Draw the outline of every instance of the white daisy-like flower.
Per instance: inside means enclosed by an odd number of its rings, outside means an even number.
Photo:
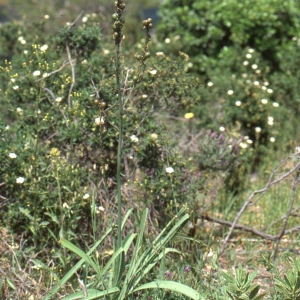
[[[152,70],[148,72],[152,75],[156,75],[157,74],[157,70]]]
[[[45,19],[49,19],[51,17],[48,15],[44,15],[44,17]]]
[[[16,183],[20,184],[24,183],[25,179],[24,177],[19,177],[16,179]]]
[[[95,122],[97,126],[102,125],[104,125],[105,121],[103,115],[102,117],[98,116],[100,117],[95,118]]]
[[[14,159],[18,156],[16,154],[11,152],[10,154],[9,152],[9,157],[12,159]]]
[[[218,129],[222,132],[226,131],[225,130],[225,127],[222,126]]]
[[[145,94],[143,95],[142,96],[143,99],[147,99],[148,97],[149,96]]]
[[[247,78],[248,74],[247,73],[243,73],[242,76],[243,78]]]
[[[58,97],[54,100],[58,103],[60,103],[62,101],[62,97]]]
[[[158,137],[159,136],[155,133],[153,133],[150,135],[153,140],[156,140]]]
[[[250,63],[248,61],[244,61],[243,64],[245,66],[246,66]]]
[[[265,105],[266,103],[267,105],[268,101],[267,99],[263,99],[262,98],[261,103]]]
[[[260,133],[262,129],[260,128],[262,127],[255,127],[255,132]]]
[[[213,86],[213,82],[208,82],[207,85],[208,87],[212,87]]]
[[[244,149],[248,147],[249,146],[245,143],[241,142],[239,145],[240,147]]]
[[[42,52],[46,51],[48,49],[48,45],[44,44],[46,45],[41,46],[40,49]]]
[[[234,93],[233,90],[228,90],[227,94],[230,95],[232,95]]]
[[[269,93],[273,93],[273,90],[271,89],[267,89],[268,94]]]
[[[174,169],[171,167],[167,167],[166,170],[167,173],[170,174],[174,172]]]
[[[269,84],[269,82],[265,81],[263,84],[266,86],[270,85]]]
[[[235,102],[236,107],[237,106],[241,106],[241,100],[240,102],[239,100]]]
[[[158,52],[157,51],[156,56],[164,56],[166,55],[162,52]]]
[[[12,87],[14,90],[18,90],[20,88],[18,87],[20,86],[16,85]]]
[[[105,55],[109,54],[110,52],[110,50],[104,49],[103,51]]]
[[[82,198],[84,199],[88,199],[90,196],[87,192]]]
[[[270,137],[270,142],[273,142],[271,143],[275,142],[276,139],[274,137]]]
[[[40,76],[41,72],[38,70],[37,70],[33,72],[33,76]]]
[[[255,50],[251,48],[249,49],[248,50],[249,53],[254,53]]]
[[[28,50],[24,50],[23,52],[26,56],[28,54]]]
[[[251,54],[247,53],[246,56],[246,58],[250,59],[252,56]]]
[[[272,106],[273,105],[275,107],[279,107],[279,104],[277,102],[273,102]]]
[[[254,64],[250,67],[252,67],[252,69],[256,70],[258,67],[256,64]]]
[[[132,136],[131,134],[130,139],[133,143],[137,143],[139,140],[137,136],[133,135]]]
[[[86,16],[82,18],[82,22],[84,23],[88,21],[88,18]]]
[[[253,84],[255,85],[259,85],[259,81],[254,81]]]
[[[298,146],[295,147],[295,152],[298,153],[300,153],[300,147]]]
[[[166,38],[165,40],[165,44],[166,42],[167,44],[171,42],[170,38]]]

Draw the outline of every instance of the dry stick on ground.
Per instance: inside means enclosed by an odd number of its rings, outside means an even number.
[[[273,178],[276,173],[287,160],[295,156],[291,155],[280,163],[278,167],[273,171],[266,186],[263,188],[259,190],[257,190],[251,193],[251,194],[248,198],[244,203],[244,204],[236,216],[234,220],[231,224],[229,231],[221,247],[220,253],[220,257],[222,255],[226,247],[228,241],[233,232],[237,225],[237,223],[240,218],[245,210],[248,206],[252,205],[262,198],[265,193],[267,192],[270,187],[280,182],[296,171],[300,168],[300,162],[299,162],[288,172],[284,174],[280,177],[277,179],[272,181]],[[251,202],[253,199],[257,194],[261,194],[258,199],[255,200],[257,201]],[[252,232],[256,231],[255,229],[251,229],[253,230]],[[285,231],[286,234],[289,231]]]

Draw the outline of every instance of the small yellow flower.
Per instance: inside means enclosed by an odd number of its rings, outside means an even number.
[[[194,116],[194,114],[192,113],[186,113],[184,116],[185,119],[192,119]]]
[[[53,157],[57,157],[61,154],[60,153],[59,149],[58,149],[54,147],[54,149],[53,147],[50,151],[50,155]]]

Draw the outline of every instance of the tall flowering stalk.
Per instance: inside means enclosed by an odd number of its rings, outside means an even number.
[[[124,26],[125,20],[122,16],[125,6],[122,0],[115,1],[115,6],[116,12],[112,16],[114,21],[113,28],[113,37],[115,41],[115,56],[116,78],[116,83],[118,95],[119,121],[118,127],[119,131],[118,151],[117,156],[117,191],[118,211],[117,234],[117,245],[116,249],[120,249],[122,246],[121,226],[122,220],[121,210],[122,206],[121,183],[121,173],[122,155],[123,133],[123,101],[121,92],[120,77],[120,65],[121,47],[122,41],[124,37],[122,31],[122,27]],[[122,256],[119,257],[116,263],[116,268],[118,271],[114,274],[121,274],[122,262]],[[116,276],[114,281],[118,281],[120,276]]]

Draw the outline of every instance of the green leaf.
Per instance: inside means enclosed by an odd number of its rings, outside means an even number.
[[[155,281],[144,284],[140,286],[130,293],[131,294],[141,290],[150,289],[157,289],[157,288],[170,290],[179,293],[188,297],[195,300],[205,299],[195,290],[183,284],[172,281],[157,280],[159,281]]]
[[[100,275],[100,270],[99,265],[92,260],[86,253],[70,242],[63,238],[62,237],[61,242],[62,245],[70,250],[75,253],[79,256],[94,269],[98,276]]]
[[[43,300],[48,300],[56,294],[63,284],[65,284],[81,266],[84,262],[85,260],[82,258],[68,273],[64,276],[52,290]],[[97,241],[93,247],[87,252],[87,255],[90,255],[102,242],[108,235],[112,230],[112,228],[109,228],[106,232],[101,238],[101,239]]]
[[[113,294],[119,292],[119,289],[116,287],[114,287],[103,291],[101,291],[94,289],[87,289],[87,296],[85,297],[83,291],[77,292],[66,297],[62,298],[62,300],[79,300],[77,299],[85,300],[98,299],[108,295]]]

